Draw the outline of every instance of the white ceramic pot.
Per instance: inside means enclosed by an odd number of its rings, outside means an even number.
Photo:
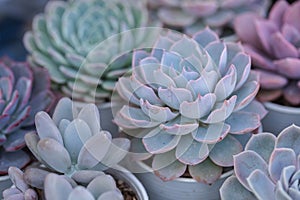
[[[293,124],[300,126],[300,108],[284,106],[277,104],[269,102],[265,102],[264,105],[268,111],[268,113],[264,119],[262,120],[263,128],[264,132],[270,132],[276,135],[277,135],[285,128]]]
[[[144,187],[140,181],[129,171],[123,167],[119,166],[106,170],[106,172],[110,174],[115,177],[115,178],[123,181],[127,183],[133,190],[137,196],[138,200],[149,200],[148,194],[147,193]]]
[[[118,126],[112,122],[113,118],[112,110],[111,106],[111,103],[105,103],[98,106],[100,115],[100,119],[101,127],[104,131],[105,130],[109,131],[112,135],[114,137],[118,137],[119,133]]]
[[[127,161],[122,163],[124,165],[133,172],[145,187],[149,196],[150,200],[173,200],[177,199],[184,200],[216,200],[220,199],[219,189],[226,178],[233,174],[233,170],[225,173],[213,184],[209,185],[198,182],[191,178],[178,178],[172,181],[165,182],[155,175],[149,166],[142,162],[133,162],[128,159]]]
[[[12,183],[8,175],[2,175],[4,176],[0,176],[0,199],[2,199],[2,194],[4,190],[11,187],[12,185]]]

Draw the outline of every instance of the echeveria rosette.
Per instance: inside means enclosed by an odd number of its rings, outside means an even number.
[[[48,174],[45,180],[45,185],[44,192],[46,200],[64,200],[68,199],[73,200],[109,200],[107,199],[116,200],[122,200],[124,199],[119,189],[117,188],[116,183],[112,176],[104,174],[97,176],[90,181],[87,186],[79,185],[73,185],[69,182],[63,177],[56,174]]]
[[[294,200],[300,198],[299,182],[300,166],[300,127],[293,125],[281,131],[277,138],[272,133],[261,133],[252,137],[248,142],[245,148],[245,151],[235,156],[234,157],[234,168],[235,174],[227,179],[222,186],[220,190],[222,200],[233,199],[256,199],[263,200],[267,199],[280,200]]]
[[[268,18],[265,19],[251,14],[246,14],[236,19],[234,25],[236,33],[242,42],[246,50],[251,56],[253,64],[260,74],[260,80],[261,90],[259,93],[258,98],[262,101],[276,101],[282,96],[289,105],[298,106],[300,105],[300,43],[300,28],[298,20],[300,16],[300,2],[297,1],[290,5],[284,0],[282,0],[275,3],[271,9]]]
[[[114,35],[128,30],[149,26],[148,14],[144,1],[120,0],[105,1],[103,0],[77,0],[75,1],[56,1],[50,2],[46,5],[45,12],[36,16],[33,21],[32,28],[33,30],[26,33],[24,37],[24,42],[26,49],[31,53],[29,60],[36,65],[45,67],[49,70],[53,83],[61,89],[64,94],[76,100],[90,102],[101,102],[109,99],[113,87],[118,77],[127,71],[130,66],[130,56],[122,55],[127,53],[128,48],[135,49],[139,44],[143,42],[144,31],[135,31],[129,32],[123,36],[116,36],[114,41],[107,42],[100,48],[94,49],[99,44]],[[95,55],[87,57],[92,50]]]
[[[50,79],[46,70],[42,69],[32,69],[26,62],[15,62],[7,58],[2,58],[0,61],[0,143],[1,147],[0,154],[0,174],[6,174],[9,166],[16,166],[20,168],[24,167],[30,160],[30,157],[22,149],[25,145],[24,137],[26,133],[34,130],[34,117],[37,112],[43,110],[48,111],[52,104],[54,99],[54,97],[50,90]]]
[[[12,181],[13,186],[4,190],[2,195],[3,195],[4,200],[8,200],[12,199],[19,200],[23,199],[30,200],[38,200],[38,194],[36,190],[27,183],[25,179],[24,174],[19,168],[15,167],[10,167],[8,171],[9,176],[11,181]]]
[[[151,53],[140,50],[134,52],[132,73],[130,77],[121,77],[116,85],[117,96],[113,100],[120,98],[125,101],[112,101],[119,106],[125,105],[116,114],[114,120],[121,129],[128,134],[135,137],[132,141],[132,150],[139,153],[139,159],[145,159],[154,155],[152,165],[156,173],[164,180],[171,180],[182,175],[188,169],[193,178],[203,183],[212,183],[220,177],[223,167],[229,167],[233,165],[233,155],[241,152],[243,148],[241,144],[234,136],[254,131],[260,126],[260,119],[266,114],[262,105],[253,99],[259,89],[258,76],[250,71],[250,57],[244,53],[239,43],[223,43],[214,32],[208,28],[196,34],[192,38],[172,32],[159,38]]]
[[[232,21],[242,13],[249,12],[255,13],[264,16],[268,8],[269,4],[269,0],[251,0],[247,1],[243,0],[209,0],[211,1],[203,0],[148,0],[150,8],[157,10],[157,14],[159,19],[166,25],[172,27],[183,28],[185,31],[185,33],[194,33],[202,29],[207,26],[221,33],[227,28],[231,27]]]
[[[64,174],[70,177],[77,176],[78,172],[84,170],[104,170],[117,164],[126,154],[130,146],[129,140],[125,138],[112,138],[111,134],[107,131],[101,130],[99,112],[95,104],[87,104],[82,108],[78,110],[70,99],[66,98],[62,98],[58,103],[53,114],[52,119],[46,112],[40,112],[36,115],[35,120],[37,134],[33,133],[30,133],[25,136],[26,143],[28,147],[37,159],[49,169],[55,172]],[[36,170],[36,173],[31,173],[33,181],[37,173],[44,173],[43,170]]]

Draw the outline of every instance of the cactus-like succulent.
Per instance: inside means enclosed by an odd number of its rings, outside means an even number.
[[[147,26],[149,23],[147,10],[144,1],[126,0],[114,0],[110,1],[100,0],[81,0],[71,1],[66,2],[60,1],[49,2],[46,6],[44,14],[37,15],[34,19],[32,26],[33,30],[26,33],[24,37],[24,45],[31,55],[29,60],[38,66],[42,66],[48,69],[50,73],[52,81],[68,96],[80,101],[93,102],[101,102],[110,98],[111,92],[118,77],[127,71],[130,66],[130,58],[128,51],[136,48],[141,44],[148,33],[144,31],[127,31],[129,30]],[[127,30],[126,34],[118,34]],[[95,48],[100,44],[101,48]]]
[[[116,113],[114,121],[122,130],[136,138],[132,140],[133,151],[143,153],[141,160],[154,154],[152,166],[156,173],[164,180],[171,180],[182,175],[186,170],[187,166],[193,178],[201,182],[210,183],[214,182],[222,174],[222,167],[228,167],[233,165],[233,155],[242,151],[242,144],[234,137],[257,129],[260,125],[260,119],[265,115],[265,111],[261,104],[253,100],[259,88],[258,77],[250,71],[250,57],[243,52],[241,45],[234,43],[226,43],[220,40],[214,32],[208,28],[196,34],[192,38],[171,32],[159,38],[151,53],[140,50],[134,52],[132,73],[131,77],[121,77],[116,85],[117,96],[112,98],[115,103],[123,107]],[[118,95],[124,102],[118,100]]]
[[[116,164],[125,156],[130,146],[129,140],[125,138],[112,138],[110,133],[101,129],[100,124],[99,112],[97,108],[94,104],[88,104],[78,111],[74,106],[72,101],[67,98],[62,98],[58,103],[53,114],[52,120],[46,112],[40,112],[36,115],[35,120],[37,134],[33,133],[28,133],[25,137],[26,143],[28,147],[37,159],[48,168],[52,170],[66,175],[71,177],[77,172],[81,170],[88,170],[92,169],[99,170],[103,170]],[[36,173],[31,173],[34,180],[34,174],[40,174],[37,169]],[[40,173],[44,173],[42,169]]]
[[[237,199],[256,199],[263,200],[267,199],[278,200],[293,200],[300,199],[299,180],[300,168],[299,164],[300,152],[300,127],[293,125],[283,130],[278,136],[277,139],[272,133],[261,133],[252,137],[248,142],[245,148],[245,151],[239,154],[234,157],[234,168],[235,174],[227,179],[222,186],[220,190],[222,200]]]
[[[159,18],[165,25],[173,27],[182,28],[189,34],[204,28],[204,27],[209,26],[214,29],[220,33],[222,33],[225,28],[231,27],[232,21],[242,13],[247,12],[257,13],[261,15],[265,15],[269,5],[269,0],[251,0],[247,1],[241,0],[212,0],[208,1],[204,0],[148,0],[150,8],[157,9],[157,14]]]
[[[88,183],[86,187],[79,185],[73,185],[69,182],[63,177],[52,173],[47,176],[45,180],[44,191],[45,199],[48,200],[68,200],[66,199],[75,200],[75,199],[82,200],[122,200],[124,199],[119,189],[117,188],[116,183],[112,176],[105,174],[99,175],[94,178]]]
[[[261,90],[259,93],[258,98],[262,101],[275,101],[283,97],[285,102],[279,101],[282,103],[288,103],[289,105],[298,106],[300,105],[300,72],[299,68],[300,64],[300,27],[298,21],[300,14],[300,2],[297,1],[290,5],[284,0],[280,0],[275,3],[266,19],[250,14],[245,14],[235,20],[234,26],[237,34],[244,45],[245,49],[251,56],[253,64],[260,74],[260,80]]]
[[[43,110],[48,110],[51,106],[54,99],[50,89],[50,81],[48,73],[43,69],[31,69],[27,63],[23,62],[15,62],[7,58],[2,58],[0,61],[0,143],[1,147],[0,152],[0,174],[6,174],[9,166],[16,166],[21,168],[27,164],[30,160],[29,156],[25,152],[21,150],[25,145],[24,135],[28,132],[34,130],[34,117],[37,112]]]
[[[28,200],[38,200],[38,194],[34,188],[27,184],[24,178],[24,174],[19,168],[15,167],[10,167],[8,171],[9,177],[13,184],[13,186],[3,191],[3,196],[4,200],[12,200],[10,199],[19,200],[25,199]]]

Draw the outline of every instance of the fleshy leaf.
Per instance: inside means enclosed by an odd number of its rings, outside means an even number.
[[[235,155],[241,152],[243,148],[239,141],[232,136],[231,135],[227,135],[224,139],[214,145],[212,145],[212,148],[209,155],[210,159],[217,165],[226,167],[233,166],[234,162],[234,155]]]
[[[189,172],[193,178],[199,182],[207,184],[211,184],[213,183],[221,176],[222,172],[222,167],[219,166],[214,163],[209,159],[206,159],[205,161],[198,164],[194,166],[189,166]]]

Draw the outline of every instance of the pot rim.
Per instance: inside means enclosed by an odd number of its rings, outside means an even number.
[[[149,198],[145,188],[141,182],[137,179],[135,175],[125,168],[119,165],[117,165],[112,168],[107,169],[105,172],[109,173],[124,181],[131,187],[136,194],[138,198],[138,200],[149,200]]]
[[[177,178],[172,181],[175,181],[181,182],[192,183],[200,183],[195,180],[196,179],[190,178]],[[141,167],[149,172],[156,176],[153,172],[153,171],[148,165],[141,161],[137,161],[136,163]],[[219,178],[220,179],[226,178],[232,175],[234,170],[233,169],[229,171],[222,174]]]
[[[292,114],[300,114],[300,109],[299,107],[295,107],[287,106],[282,105],[271,102],[265,102],[263,103],[266,108],[272,110],[283,113]]]
[[[0,181],[5,181],[9,179],[10,179],[9,175],[1,175],[0,177]]]

